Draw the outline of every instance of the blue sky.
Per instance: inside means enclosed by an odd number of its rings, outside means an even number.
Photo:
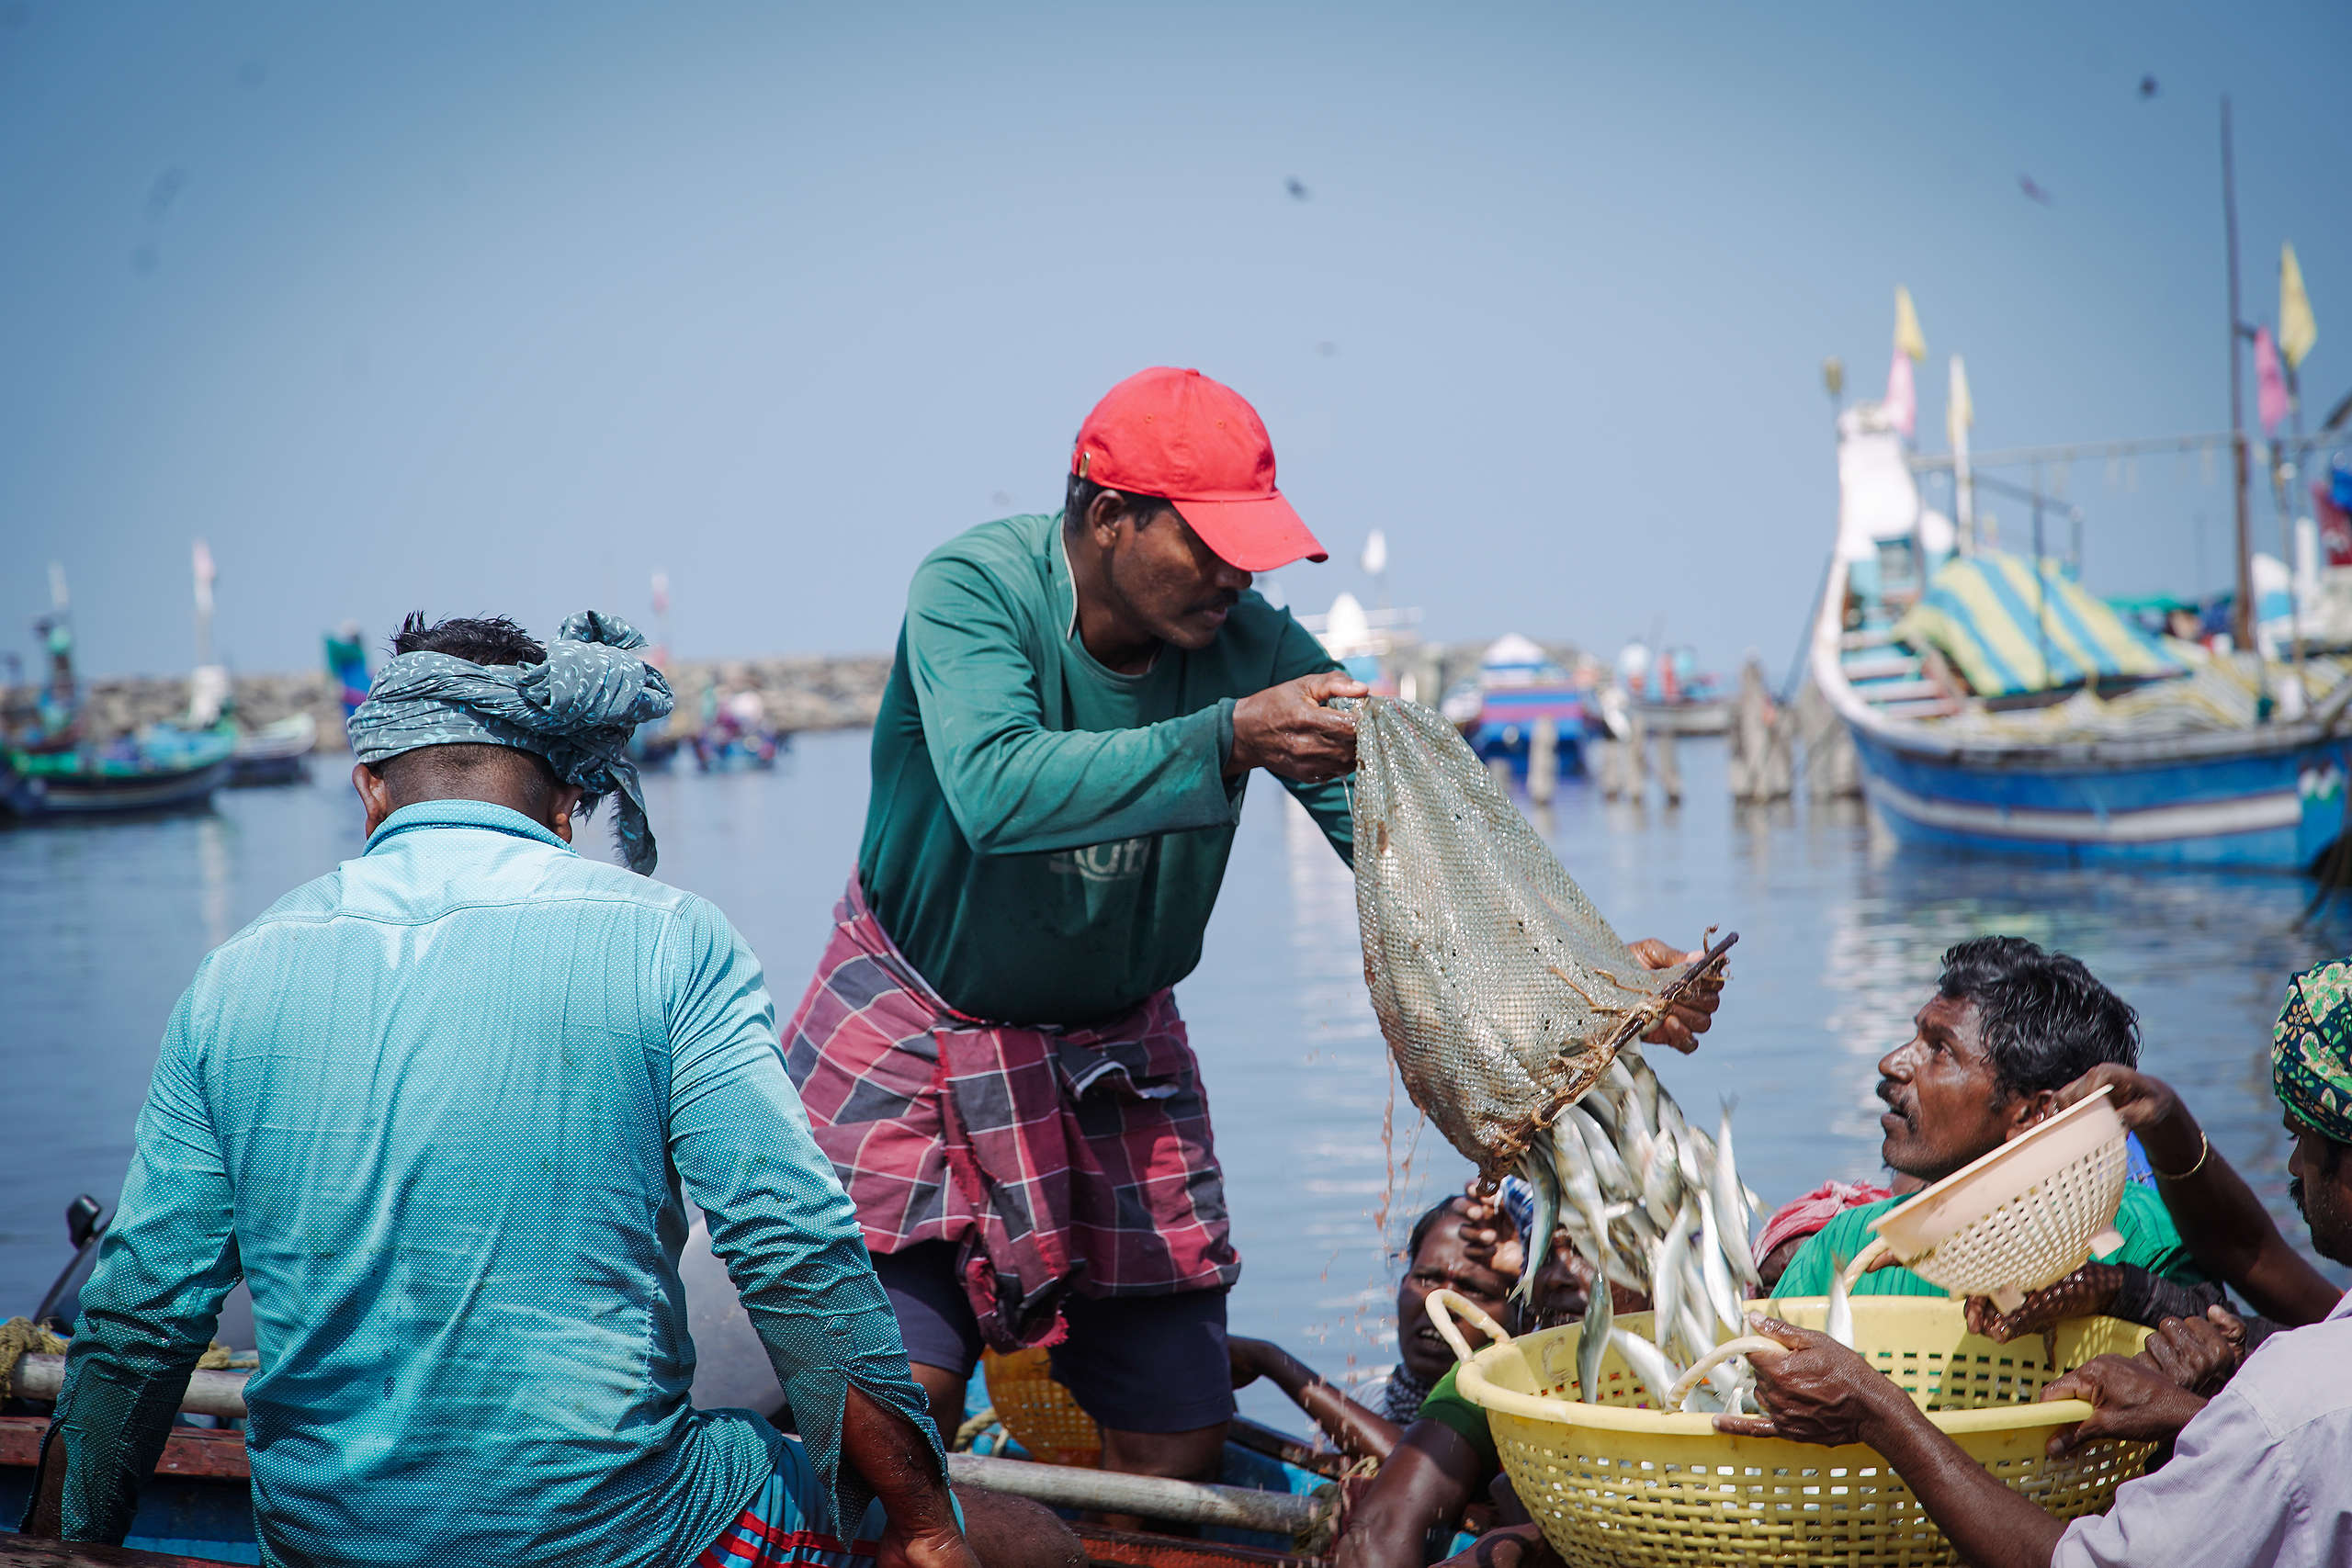
[[[514,613],[542,631],[583,604],[644,615],[650,571],[669,571],[682,654],[884,649],[894,637],[907,572],[933,543],[990,515],[1054,505],[1075,426],[1107,385],[1147,363],[1195,365],[1250,396],[1272,429],[1284,488],[1336,557],[1281,577],[1295,604],[1365,587],[1353,557],[1373,526],[1389,535],[1394,592],[1446,637],[1522,630],[1608,649],[1656,624],[1724,665],[1752,645],[1786,662],[1828,544],[1835,487],[1820,359],[1842,355],[1855,390],[1881,386],[1897,282],[1913,289],[1927,328],[1921,436],[1940,446],[1944,355],[1967,355],[1984,446],[2214,429],[2227,421],[2215,104],[2234,95],[2249,311],[2273,310],[2278,242],[2297,243],[2322,327],[2306,383],[2320,405],[2352,389],[2352,208],[2332,195],[2352,148],[2340,79],[2352,11],[2339,6],[1025,6],[84,5],[0,0],[0,647],[28,651],[51,558],[67,566],[87,669],[176,670],[191,659],[187,547],[200,534],[220,561],[220,649],[243,669],[309,668],[322,627],[351,616],[379,639],[401,611]],[[2094,587],[2126,593],[2222,583],[2230,499],[2193,461],[2075,471]]]

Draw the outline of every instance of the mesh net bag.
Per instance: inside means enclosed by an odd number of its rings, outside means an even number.
[[[1359,762],[1353,786],[1354,869],[1366,980],[1378,1021],[1411,1099],[1490,1182],[1513,1171],[1531,1134],[1591,1088],[1623,1047],[1652,1030],[1682,989],[1720,965],[1729,937],[1698,964],[1653,972],[1631,953],[1452,725],[1431,708],[1376,696],[1354,703]]]

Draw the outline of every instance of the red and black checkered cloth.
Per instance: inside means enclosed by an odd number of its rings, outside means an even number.
[[[1230,1286],[1239,1273],[1196,1059],[1168,989],[1099,1027],[1059,1029],[992,1024],[950,1010],[897,951],[852,877],[817,973],[784,1035],[787,1064],[818,1138],[855,1205],[869,1250],[885,1255],[929,1240],[958,1245],[958,1273],[988,1342],[1002,1351],[1059,1339],[1059,1304],[1071,1289],[1090,1297],[1154,1295]]]

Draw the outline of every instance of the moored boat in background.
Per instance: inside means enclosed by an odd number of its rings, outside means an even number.
[[[1838,538],[1811,643],[1812,677],[1852,735],[1865,795],[1878,818],[1902,840],[1952,849],[2105,863],[2311,869],[2345,830],[2346,709],[2352,701],[2352,662],[2307,657],[2298,671],[2254,651],[2215,653],[2155,640],[2080,590],[2057,563],[1970,550],[1950,520],[1924,508],[1898,430],[1880,404],[1860,404],[1839,416],[1840,512]]]
[[[228,783],[232,787],[254,787],[300,782],[309,777],[309,758],[317,742],[317,721],[309,712],[299,712],[236,737]]]

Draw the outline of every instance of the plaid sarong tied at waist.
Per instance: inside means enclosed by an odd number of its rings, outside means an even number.
[[[817,1137],[854,1203],[870,1251],[886,1255],[933,1239],[956,1244],[958,1274],[988,1343],[1002,1351],[1059,1340],[1061,1303],[1072,1289],[1088,1297],[1153,1295],[1230,1286],[1239,1273],[1196,1059],[1170,990],[1160,990],[1121,1017],[1089,1028],[1029,1028],[970,1019],[948,1007],[894,948],[854,878],[835,911],[836,930],[784,1038],[787,1063]]]

